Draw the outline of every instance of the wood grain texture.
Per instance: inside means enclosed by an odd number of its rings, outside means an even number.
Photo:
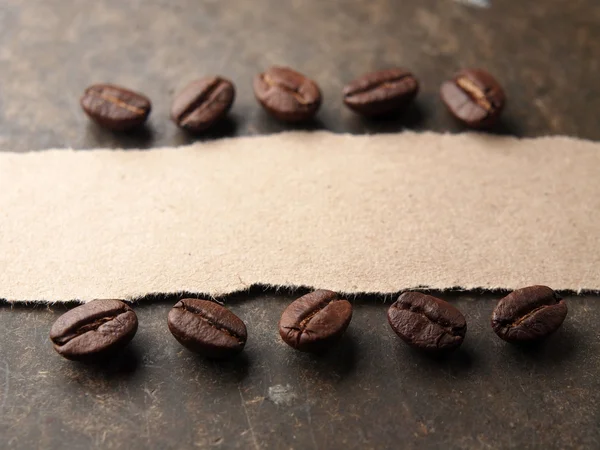
[[[298,128],[324,129],[336,132],[365,133],[410,129],[459,132],[461,128],[448,114],[438,96],[439,85],[461,67],[470,66],[484,67],[500,81],[507,92],[508,104],[496,133],[524,136],[562,134],[600,140],[600,132],[593,111],[600,111],[600,94],[597,81],[600,59],[600,4],[593,0],[576,1],[550,0],[521,7],[519,0],[495,1],[490,9],[471,8],[449,0],[421,0],[416,2],[345,0],[286,2],[271,0],[192,1],[106,0],[91,3],[73,0],[3,0],[0,18],[0,72],[3,78],[0,93],[0,148],[15,150],[42,148],[152,147],[180,145],[195,140],[237,135],[267,134],[291,129],[269,117],[253,99],[252,76],[274,64],[291,66],[315,79],[323,89],[324,103],[315,120]],[[412,70],[422,83],[415,107],[404,117],[381,121],[366,121],[350,111],[342,103],[342,86],[363,73],[398,65]],[[191,138],[168,120],[173,95],[192,80],[209,74],[223,74],[236,84],[238,94],[229,120],[207,135]],[[79,108],[78,100],[85,87],[97,82],[113,82],[147,94],[154,104],[148,127],[134,134],[118,135],[105,132],[89,122]]]

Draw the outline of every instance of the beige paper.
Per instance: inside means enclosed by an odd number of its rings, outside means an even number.
[[[23,154],[0,152],[0,298],[15,300],[87,300],[95,298],[130,298],[152,293],[196,292],[218,295],[248,288],[254,284],[319,287],[351,293],[368,292],[390,293],[413,287],[512,288],[541,282],[557,289],[600,290],[600,144],[562,137],[520,140],[480,134],[444,135],[431,133],[357,136],[298,132],[267,136],[229,139],[183,147],[142,151],[87,151],[53,150]]]

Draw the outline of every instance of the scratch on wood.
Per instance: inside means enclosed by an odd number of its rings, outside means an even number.
[[[265,399],[265,397],[259,396],[256,397],[250,400],[246,401],[246,405],[248,405],[263,402]]]
[[[552,113],[546,105],[539,97],[534,100],[534,104],[550,124],[554,128],[556,129],[560,127],[560,120],[557,115]]]
[[[9,387],[10,371],[9,366],[7,361],[4,361],[4,368],[5,376],[4,387],[2,393],[2,401],[0,404],[0,413],[2,413],[7,402]]]
[[[468,6],[482,8],[487,8],[491,7],[491,0],[454,0],[455,2],[463,4]]]
[[[238,390],[241,400],[242,407],[245,415],[246,419],[250,432],[254,447],[256,450],[260,450],[260,446],[258,444],[254,431],[253,427],[251,423],[246,405],[246,403],[240,386],[238,386]]]
[[[310,434],[313,444],[314,448],[318,450],[319,447],[315,437],[313,427],[311,410],[311,406],[309,396],[308,389],[305,385],[305,390],[306,402],[305,404],[308,422],[308,425]]]

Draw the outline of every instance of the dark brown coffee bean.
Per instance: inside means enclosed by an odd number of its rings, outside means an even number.
[[[419,85],[417,80],[412,73],[404,69],[395,68],[369,73],[364,75],[348,84],[343,90],[344,102],[349,108],[358,113],[367,116],[375,116],[388,114],[401,111],[409,105],[418,93]]]
[[[50,332],[50,338],[54,345],[54,349],[63,357],[74,360],[85,360],[108,355],[114,351],[123,348],[134,336],[138,327],[138,321],[135,312],[126,304],[120,300],[108,299],[95,300],[75,308],[60,316],[53,325]]]
[[[464,339],[467,329],[466,321],[462,313],[449,303],[435,297],[416,292],[404,292],[388,310],[388,321],[395,333],[407,343],[413,347],[432,352],[450,351],[460,346]]]
[[[505,93],[500,84],[487,72],[481,69],[466,69],[461,71],[451,80],[443,83],[440,90],[441,97],[444,103],[453,116],[468,126],[475,128],[489,127],[495,123],[500,115],[506,103]]]
[[[185,87],[176,97],[173,103],[171,111],[171,118],[181,128],[191,132],[200,132],[209,128],[225,116],[232,106],[235,96],[235,88],[230,80],[217,76],[203,78],[192,82]]]
[[[319,88],[316,83],[303,75],[289,68],[275,66],[262,73],[255,76],[254,83],[254,92],[257,99],[267,112],[280,120],[290,122],[304,121],[312,118],[320,107],[322,96]]]
[[[540,340],[553,333],[561,326],[568,312],[566,303],[549,287],[537,285],[516,290],[500,300],[493,312],[491,320],[492,327],[498,336],[507,342],[523,342]]]
[[[300,351],[315,352],[321,351],[326,349],[339,339],[347,328],[352,318],[352,305],[346,300],[340,299],[336,293],[326,290],[318,290],[300,297],[290,304],[283,312],[279,325],[279,332],[282,339],[290,346]]]
[[[194,352],[210,358],[225,358],[230,357],[242,351],[247,340],[247,331],[244,322],[233,313],[223,306],[212,301],[193,299],[182,299],[172,308],[168,315],[168,327],[175,338],[185,347]]]
[[[107,84],[97,84],[87,88],[80,100],[80,104],[87,115],[97,123],[105,128],[117,131],[124,131],[139,126],[145,122],[151,110],[151,103],[149,99],[143,95],[118,86]]]

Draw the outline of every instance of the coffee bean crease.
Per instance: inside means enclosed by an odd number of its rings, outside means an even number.
[[[550,287],[537,285],[518,289],[499,300],[492,314],[491,323],[493,329],[500,338],[509,342],[522,342],[543,339],[556,331],[562,324],[568,312],[567,304]]]
[[[204,102],[208,99],[211,99],[212,93],[215,93],[221,85],[222,81],[220,78],[216,78],[208,85],[207,89],[185,108],[176,118],[176,119],[180,121],[184,121],[193,113],[198,111],[198,109],[203,110],[211,107],[211,102]],[[219,101],[218,95],[217,98],[212,99],[214,101],[220,102]]]
[[[83,360],[106,356],[122,348],[129,343],[137,331],[138,323],[136,314],[130,307],[120,300],[110,299],[102,299],[92,301],[68,311],[57,319],[50,330],[50,338],[57,352],[68,359]]]
[[[387,315],[389,324],[396,334],[409,345],[426,351],[435,352],[452,351],[461,345],[467,332],[467,324],[465,318],[459,310],[447,302],[432,296],[417,292],[405,292],[389,307]]]
[[[352,315],[352,306],[347,300],[341,299],[334,292],[326,290],[317,290],[299,298],[290,304],[283,313],[279,325],[279,332],[284,342],[298,350],[305,351],[322,351],[339,339],[349,325]]]
[[[471,68],[459,71],[452,79],[441,84],[440,95],[446,107],[454,117],[465,125],[474,128],[484,128],[493,126],[498,120],[506,104],[506,96],[502,87],[496,79],[489,73],[482,69]]]
[[[73,339],[90,331],[96,331],[105,323],[117,319],[118,315],[117,314],[99,318],[90,323],[81,325],[69,334],[54,339],[54,342],[59,345],[63,345]]]
[[[531,317],[535,316],[537,313],[551,306],[549,305],[543,305],[534,309],[528,313],[521,317],[513,321],[508,320],[508,321],[503,322],[504,325],[511,327],[515,327],[520,325],[524,322]],[[503,321],[498,321],[501,322]]]
[[[103,92],[90,91],[90,96],[98,98],[104,100],[116,106],[137,114],[145,114],[145,110],[129,104],[114,96],[112,96]]]
[[[303,334],[308,335],[314,334],[313,330],[309,329],[308,328],[312,319],[319,314],[325,310],[329,305],[338,300],[339,299],[325,299],[323,302],[316,306],[316,309],[309,313],[305,318],[301,320],[297,327],[283,327],[290,330],[297,331],[296,339],[298,345],[299,344],[303,336]]]
[[[283,84],[274,80],[266,73],[262,78],[270,87],[277,88],[285,91],[289,94],[293,96],[300,104],[305,105],[312,103],[314,100],[309,98],[305,98],[300,91],[300,86],[290,86],[286,84]]]
[[[481,107],[485,109],[489,112],[494,108],[494,105],[487,100],[486,95],[483,91],[470,80],[468,78],[462,77],[457,79],[457,84],[469,94]]]
[[[179,308],[189,312],[195,315],[202,320],[207,323],[212,327],[229,335],[235,339],[240,343],[245,343],[245,339],[230,328],[225,325],[220,323],[216,321],[211,317],[203,311],[197,308],[192,305],[181,302],[181,305],[178,304],[173,307],[175,308]]]
[[[408,74],[403,74],[392,78],[391,79],[373,82],[373,84],[361,86],[351,90],[346,91],[344,96],[348,97],[359,94],[371,91],[381,87],[389,89],[393,89],[397,86],[393,83],[401,82],[412,75]]]
[[[392,307],[398,309],[408,311],[415,314],[419,315],[427,320],[433,324],[438,326],[444,330],[448,334],[454,336],[459,336],[464,335],[465,326],[453,325],[448,321],[443,318],[437,317],[437,318],[428,313],[422,306],[418,305],[409,305],[404,303],[399,305],[397,304],[392,305]]]

